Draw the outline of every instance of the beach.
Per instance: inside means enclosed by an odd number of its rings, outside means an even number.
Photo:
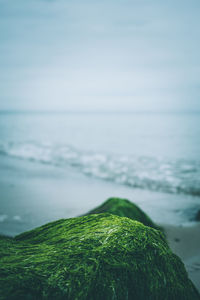
[[[0,233],[5,235],[14,236],[18,234],[49,222],[62,218],[69,218],[81,215],[99,205],[108,198],[113,196],[126,198],[132,201],[141,207],[152,219],[156,223],[164,228],[169,244],[174,253],[178,255],[184,263],[190,277],[196,286],[200,291],[200,235],[199,237],[200,224],[193,222],[181,224],[182,217],[179,211],[174,209],[161,213],[167,206],[166,201],[166,196],[173,201],[175,196],[142,191],[99,180],[95,180],[75,172],[71,168],[66,169],[19,159],[0,156],[0,198],[1,202],[0,219]],[[176,204],[179,196],[176,196]]]
[[[0,37],[1,94],[0,109],[0,254],[2,268],[0,270],[0,299],[21,298],[36,299],[148,299],[175,299],[200,300],[200,127],[199,74],[200,68],[198,35],[200,2],[144,1],[38,1],[32,0],[9,1],[1,0],[0,7],[2,33]],[[81,266],[85,256],[87,263],[86,268]],[[101,246],[102,259],[98,254]]]
[[[200,229],[200,224],[192,225],[187,227],[181,226],[174,226],[164,224],[164,228],[167,238],[169,245],[174,253],[180,257],[184,263],[190,278],[193,282],[200,292],[200,233],[199,235]]]

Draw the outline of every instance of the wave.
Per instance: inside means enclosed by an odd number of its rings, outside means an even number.
[[[169,193],[182,193],[196,196],[200,196],[200,161],[185,160],[183,159],[169,161],[169,160],[150,157],[140,157],[123,155],[119,155],[103,153],[96,153],[89,151],[82,151],[75,148],[70,145],[54,145],[31,142],[27,143],[11,143],[0,144],[0,154],[43,163],[64,167],[69,166],[74,168],[86,175],[120,184],[126,185],[131,187],[154,191],[159,191]]]

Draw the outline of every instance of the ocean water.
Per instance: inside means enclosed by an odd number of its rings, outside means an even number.
[[[200,113],[194,113],[100,113],[72,113],[59,112],[55,113],[45,112],[38,113],[22,112],[0,112],[0,158],[13,158],[43,165],[48,165],[68,170],[69,166],[75,172],[85,176],[92,181],[93,179],[110,183],[116,186],[126,186],[134,190],[138,189],[148,192],[162,193],[166,195],[182,195],[182,199],[193,202],[200,205]],[[4,218],[2,213],[0,218]]]
[[[127,113],[121,114],[99,113],[8,113],[0,113],[0,155],[14,157],[63,167],[70,166],[85,175],[117,183],[147,190],[160,191],[168,193],[179,193],[200,196],[200,115],[193,113],[188,114],[152,113]]]

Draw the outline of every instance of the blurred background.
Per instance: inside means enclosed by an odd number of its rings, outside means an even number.
[[[199,93],[200,89],[199,26],[199,17],[200,3],[196,0],[189,1],[181,0],[164,2],[156,0],[112,1],[28,0],[0,0],[0,202],[0,233],[13,235],[55,219],[76,216],[91,209],[109,197],[114,196],[129,198],[145,210],[155,222],[174,225],[190,225],[194,223],[196,214],[200,208],[200,128],[199,124],[200,108]]]

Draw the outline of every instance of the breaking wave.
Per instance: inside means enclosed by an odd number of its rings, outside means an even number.
[[[81,151],[69,145],[58,145],[42,144],[30,142],[31,143],[14,143],[0,144],[0,154],[19,158],[63,167],[68,166],[72,167],[86,175],[136,188],[171,193],[182,193],[190,195],[200,196],[200,161],[184,160],[182,159],[169,161],[165,159],[161,159],[150,157],[141,157],[101,153],[96,153],[88,151]]]

